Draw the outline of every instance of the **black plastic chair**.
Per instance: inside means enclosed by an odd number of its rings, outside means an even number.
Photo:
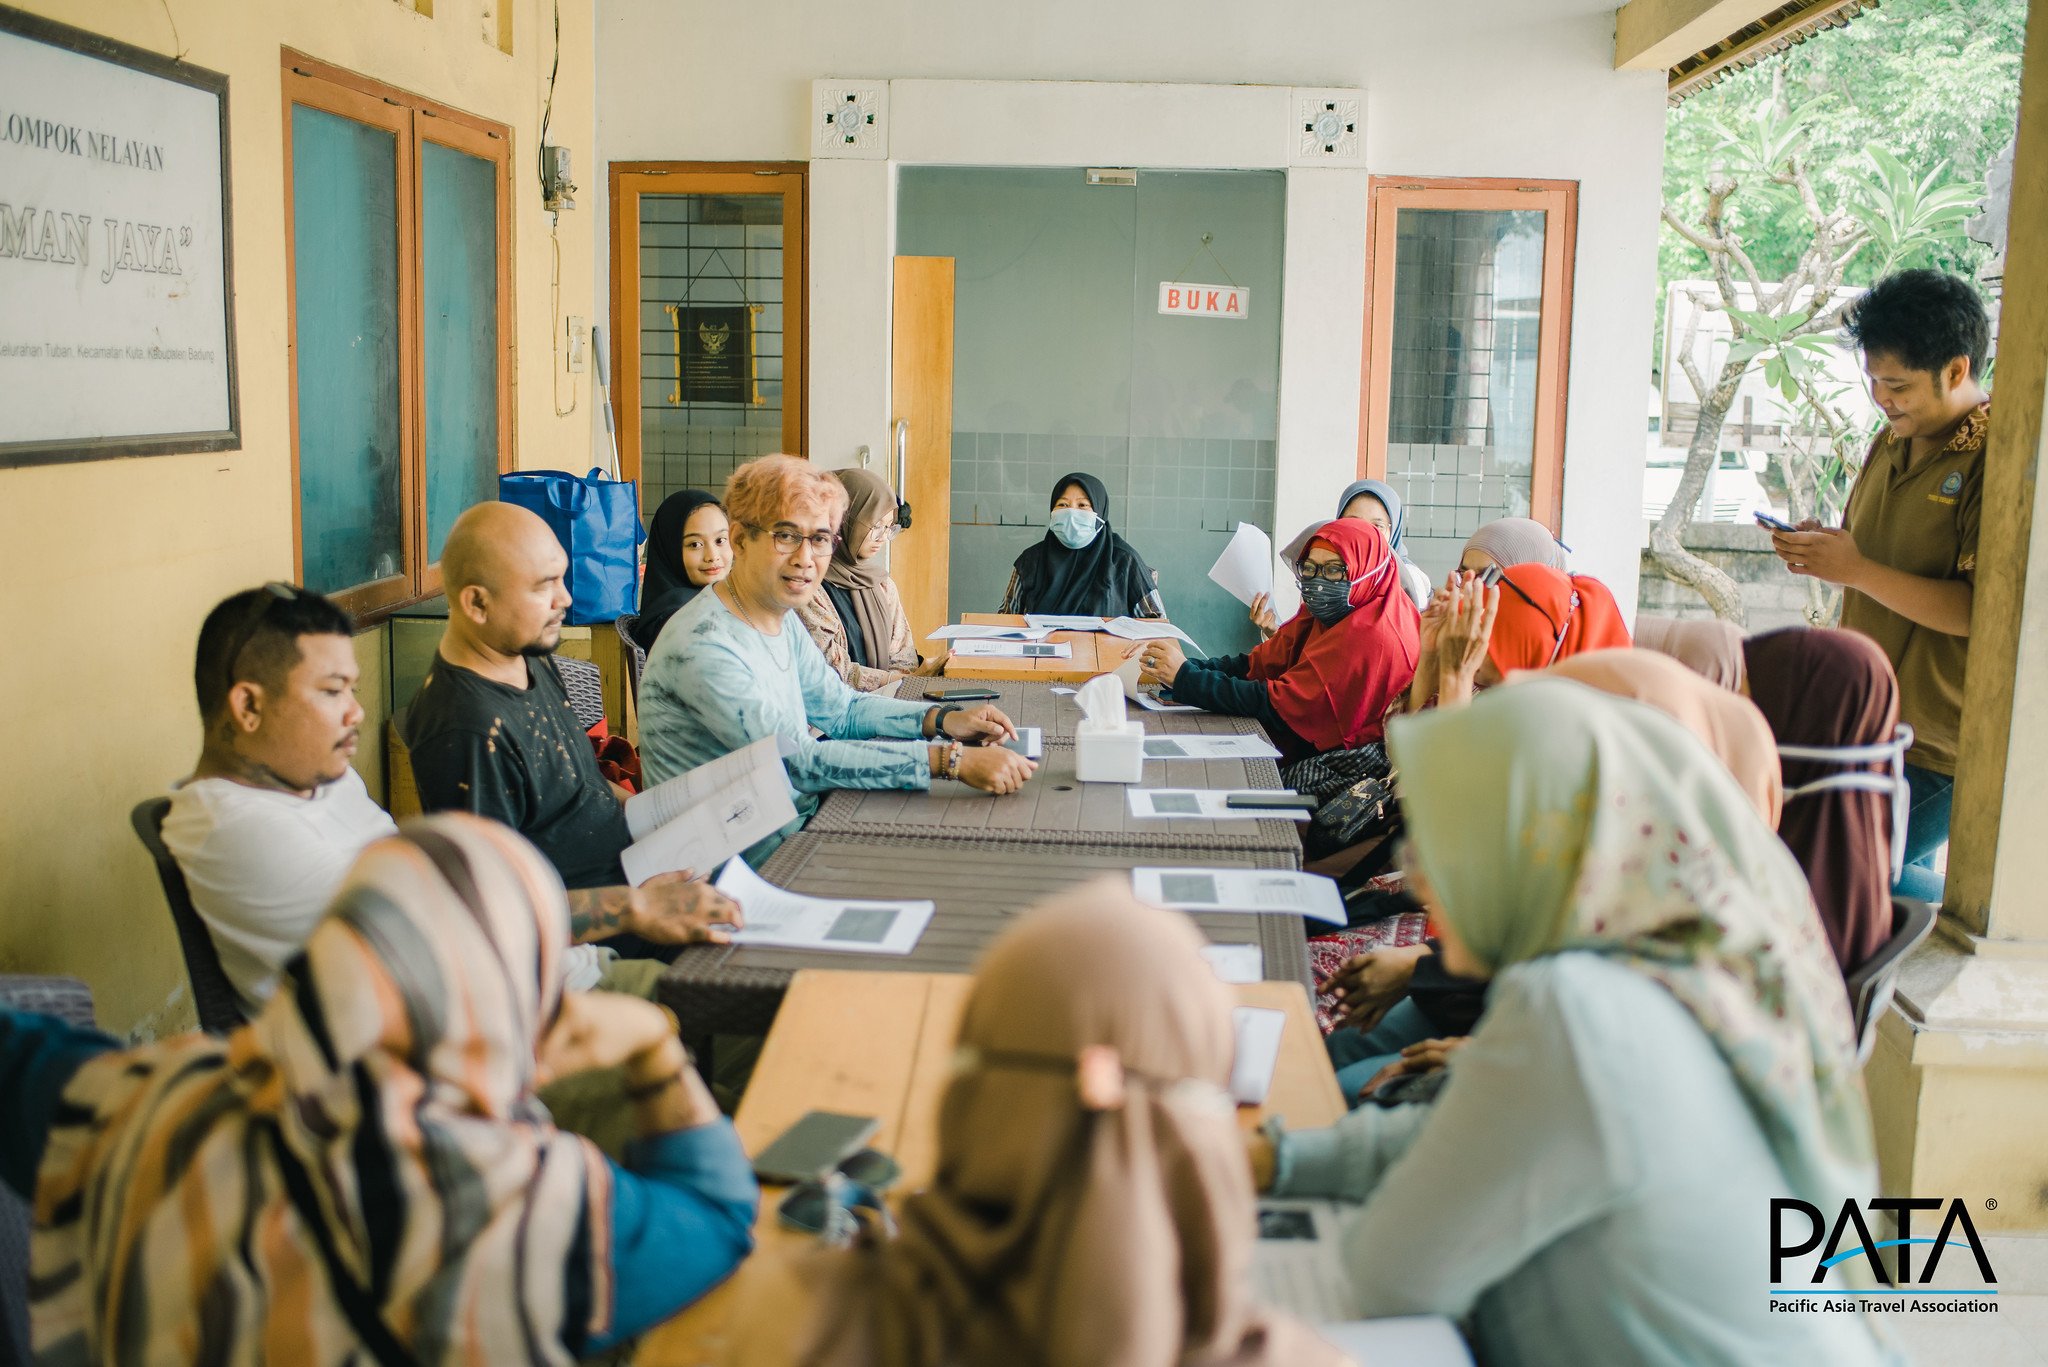
[[[1938,915],[1936,907],[1914,899],[1893,896],[1892,937],[1846,977],[1858,1039],[1858,1062],[1867,1062],[1875,1048],[1878,1025],[1893,1001],[1898,974],[1906,956],[1931,933]]]
[[[217,949],[204,922],[193,906],[184,875],[161,838],[161,827],[170,807],[169,797],[157,797],[140,802],[131,812],[131,825],[153,859],[177,931],[201,1027],[211,1034],[227,1034],[246,1023],[235,989],[222,968]]]
[[[0,1363],[31,1363],[28,1300],[30,1214],[27,1204],[7,1186],[0,1183]],[[75,1026],[90,1027],[95,1023],[90,988],[73,978],[24,975],[0,975],[0,1009],[33,1012],[58,1017]],[[4,1098],[0,1098],[0,1112],[5,1112]]]
[[[630,690],[636,702],[639,682],[646,666],[646,652],[639,644],[632,634],[638,620],[638,614],[626,614],[614,620],[614,627],[623,645]]]

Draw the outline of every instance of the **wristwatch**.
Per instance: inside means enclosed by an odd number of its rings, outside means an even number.
[[[950,715],[964,710],[959,704],[943,704],[938,707],[932,720],[932,739],[949,739],[944,726],[946,718]]]

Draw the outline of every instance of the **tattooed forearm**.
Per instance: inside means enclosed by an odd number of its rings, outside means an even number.
[[[634,921],[633,890],[622,885],[596,889],[569,890],[568,897],[572,942],[583,943],[604,939],[631,929]]]

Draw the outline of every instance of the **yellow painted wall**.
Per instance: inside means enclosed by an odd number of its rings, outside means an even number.
[[[235,315],[244,446],[240,450],[0,471],[0,639],[8,644],[0,675],[0,972],[68,972],[93,986],[102,1023],[115,1032],[163,1033],[193,1020],[181,961],[154,874],[126,822],[131,805],[189,771],[200,742],[189,668],[198,624],[212,604],[233,590],[292,574],[280,48],[287,47],[513,127],[517,449],[521,466],[589,467],[591,375],[561,376],[560,399],[577,411],[555,417],[548,224],[531,170],[554,41],[549,0],[511,0],[512,52],[485,33],[482,0],[435,0],[430,18],[395,0],[171,0],[25,0],[15,5],[161,53],[173,53],[172,15],[185,59],[230,76]],[[594,183],[593,0],[561,0],[561,59],[549,140],[572,148],[580,183]],[[594,224],[588,211],[571,211],[561,223],[561,313],[592,316]]]

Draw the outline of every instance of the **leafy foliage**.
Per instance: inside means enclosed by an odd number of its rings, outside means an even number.
[[[1709,177],[1718,169],[1745,178],[1744,194],[1729,204],[1730,228],[1740,235],[1764,279],[1783,279],[1793,268],[1812,231],[1802,208],[1784,187],[1768,188],[1754,168],[1783,160],[1769,139],[1803,129],[1805,161],[1822,202],[1852,206],[1878,236],[1849,266],[1845,283],[1866,286],[1888,270],[1926,265],[1974,277],[1987,250],[1953,229],[1975,209],[1929,199],[1935,189],[1979,183],[2015,128],[2027,0],[1886,0],[1883,5],[1693,96],[1671,113],[1667,123],[1664,201],[1688,221],[1698,221]],[[1895,260],[1869,196],[1877,186],[1889,187],[1895,202],[1910,199],[1937,222],[1892,223],[1894,243],[1917,237],[1923,244]],[[1667,228],[1660,239],[1658,329],[1668,282],[1701,275],[1702,255]],[[1919,168],[1917,184],[1930,181],[1929,193],[1904,196],[1892,169]]]

